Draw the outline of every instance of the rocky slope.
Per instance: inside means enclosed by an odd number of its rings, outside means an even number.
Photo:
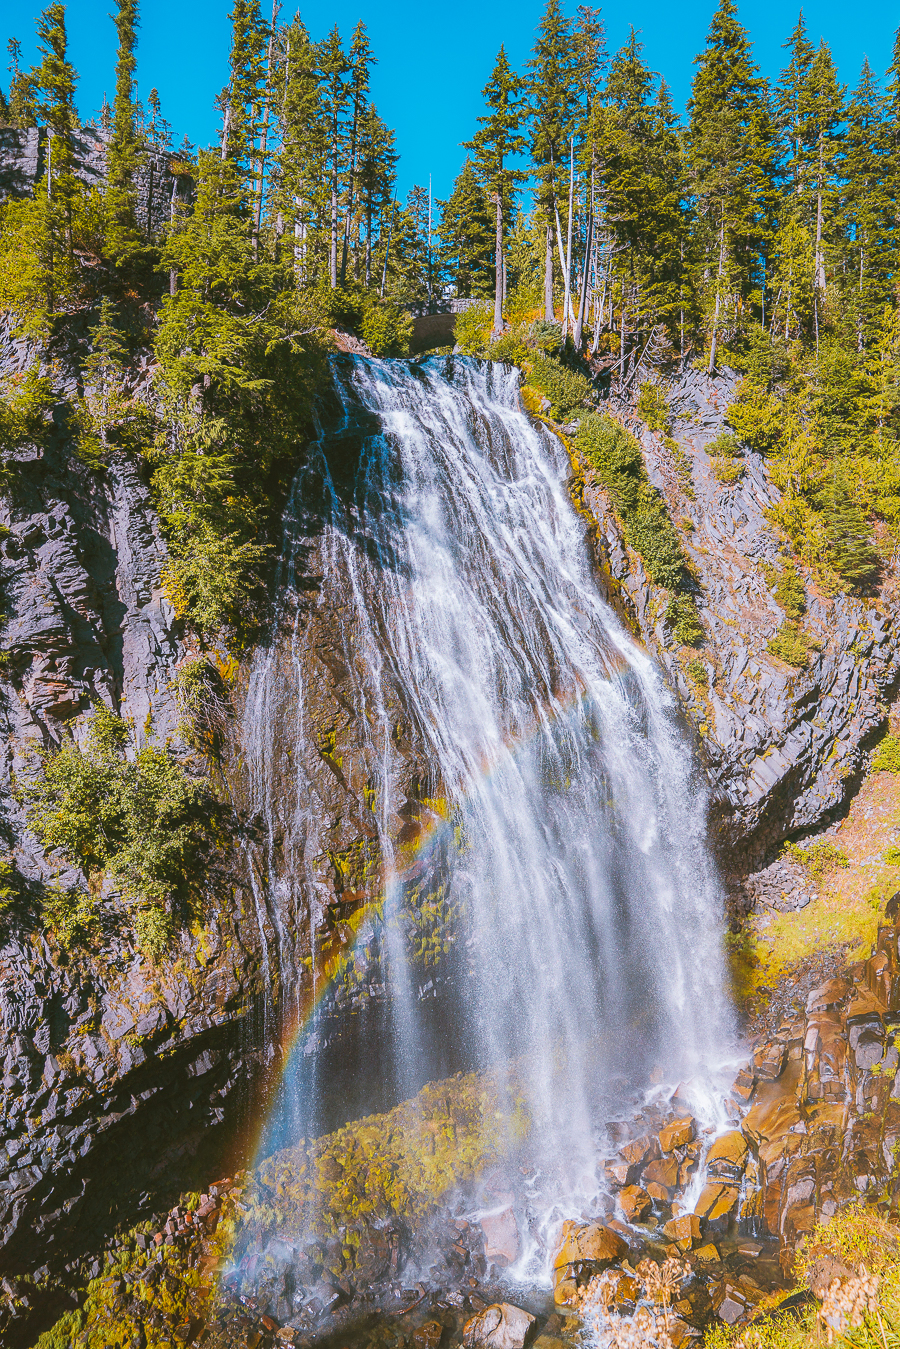
[[[608,495],[588,468],[584,470],[582,500],[595,521],[598,556],[613,598],[662,667],[699,736],[715,798],[713,822],[725,871],[737,875],[759,862],[785,837],[812,829],[845,802],[865,763],[874,736],[885,727],[888,704],[900,680],[900,584],[889,570],[878,595],[870,599],[825,594],[805,575],[806,611],[804,626],[813,643],[806,668],[796,669],[769,653],[768,644],[786,620],[764,572],[765,564],[780,568],[789,554],[783,537],[766,515],[779,496],[760,454],[744,450],[741,478],[729,486],[718,480],[706,446],[721,432],[736,380],[727,372],[713,378],[690,370],[674,381],[667,396],[674,419],[674,449],[640,422],[630,407],[617,406],[614,413],[640,437],[650,481],[663,492],[697,582],[704,641],[698,652],[677,647],[663,616],[664,604],[639,558],[625,543]]]

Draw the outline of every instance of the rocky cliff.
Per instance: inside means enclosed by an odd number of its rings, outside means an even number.
[[[802,622],[810,643],[805,667],[793,667],[770,652],[769,644],[786,620],[770,579],[790,556],[786,540],[767,514],[780,495],[760,454],[743,450],[739,478],[730,484],[720,481],[707,448],[723,428],[725,411],[734,394],[735,376],[728,372],[713,377],[691,370],[674,380],[667,395],[674,422],[672,438],[650,432],[627,404],[613,410],[640,438],[649,478],[663,493],[696,582],[698,607],[704,630],[703,644],[693,652],[676,644],[664,616],[664,597],[650,580],[639,556],[628,547],[608,495],[590,469],[582,465],[582,500],[595,524],[598,558],[612,598],[663,668],[696,732],[715,796],[713,825],[725,871],[738,878],[760,863],[788,836],[815,830],[845,803],[864,766],[873,740],[886,726],[887,708],[900,680],[900,586],[895,568],[887,567],[878,593],[868,598],[824,593],[809,574],[803,576],[806,612]]]
[[[107,932],[97,950],[66,955],[39,928],[40,899],[47,886],[87,883],[66,859],[45,854],[27,829],[15,785],[37,769],[36,749],[58,744],[68,725],[81,738],[91,703],[99,699],[131,721],[135,748],[149,737],[179,744],[180,713],[171,683],[190,649],[159,584],[165,554],[147,487],[133,461],[115,457],[100,471],[79,462],[61,415],[54,414],[42,444],[17,451],[10,463],[15,482],[0,519],[7,531],[0,546],[7,621],[4,631],[2,775],[8,837],[21,880],[17,904],[4,921],[0,951],[0,1011],[4,1025],[0,1139],[0,1258],[11,1275],[54,1274],[100,1248],[115,1223],[184,1181],[198,1148],[208,1168],[216,1125],[234,1129],[242,1087],[253,1078],[266,1033],[257,1011],[287,967],[303,982],[303,961],[337,952],[348,939],[348,922],[372,894],[371,809],[359,709],[347,704],[351,638],[338,605],[323,609],[317,580],[322,572],[314,501],[292,524],[308,538],[300,613],[282,613],[273,651],[276,688],[278,662],[302,659],[312,695],[307,776],[323,820],[315,904],[297,891],[295,932],[286,943],[252,886],[247,864],[227,849],[205,883],[205,913],[159,966],[144,958],[120,922],[121,898],[107,885],[100,899]],[[900,676],[895,577],[871,600],[822,594],[806,576],[806,630],[817,644],[803,670],[786,666],[767,650],[783,619],[762,564],[781,565],[784,545],[765,513],[777,495],[761,459],[747,452],[739,481],[723,486],[704,448],[720,427],[734,379],[688,373],[674,384],[675,448],[640,425],[629,407],[615,409],[640,434],[649,475],[664,494],[694,570],[706,641],[693,653],[673,644],[657,591],[625,539],[606,492],[582,466],[576,488],[593,522],[600,570],[610,596],[663,667],[698,735],[716,797],[714,825],[733,876],[762,863],[785,836],[817,827],[844,803]],[[259,813],[238,733],[252,674],[250,658],[234,686],[233,742],[226,750],[236,837],[246,838],[260,875],[290,845],[290,819],[264,819]],[[397,740],[410,760],[406,797],[388,805],[401,845],[422,827],[421,806],[436,790],[398,713]],[[4,332],[0,360],[7,374],[23,370],[32,354]],[[28,1283],[7,1287],[7,1314],[28,1312]],[[287,778],[294,770],[273,744],[267,771]],[[273,724],[292,709],[274,705]],[[378,996],[371,983],[353,997]]]

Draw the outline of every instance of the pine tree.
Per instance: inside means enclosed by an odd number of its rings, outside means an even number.
[[[329,273],[332,290],[337,286],[338,276],[337,256],[338,252],[338,229],[342,158],[346,133],[347,99],[347,86],[346,77],[352,70],[343,48],[339,31],[336,25],[319,50],[319,64],[323,77],[323,104],[328,130],[330,223]]]
[[[275,159],[273,178],[273,205],[277,218],[276,230],[279,236],[286,230],[292,240],[289,252],[294,287],[298,289],[314,283],[327,257],[321,234],[326,198],[327,135],[317,50],[312,44],[302,22],[297,16],[282,35],[282,49],[276,91],[277,134],[280,144]]]
[[[143,252],[143,244],[137,222],[136,209],[135,175],[139,158],[139,144],[136,132],[133,90],[136,65],[136,33],[138,22],[137,0],[116,0],[117,13],[115,19],[118,36],[115,91],[112,114],[112,134],[107,147],[107,169],[104,206],[105,222],[105,246],[111,258],[118,264],[136,260]]]
[[[7,47],[10,58],[10,82],[8,104],[8,117],[11,125],[22,129],[37,126],[37,104],[33,78],[22,71],[20,66],[21,56],[21,44],[16,38],[10,38]]]
[[[122,419],[126,405],[124,393],[127,350],[116,322],[115,309],[109,297],[105,295],[101,302],[99,321],[91,331],[90,352],[84,363],[85,404],[98,439],[101,453],[106,453],[110,446],[110,434]]]
[[[395,136],[379,116],[373,103],[366,110],[361,122],[359,138],[359,154],[358,185],[366,233],[364,268],[365,286],[369,287],[373,281],[373,233],[376,221],[383,221],[392,203],[398,157],[395,147]]]
[[[562,13],[558,0],[548,0],[538,31],[538,38],[528,66],[532,73],[529,85],[529,98],[532,122],[531,154],[534,174],[537,180],[536,202],[545,227],[544,307],[547,321],[554,320],[553,275],[554,228],[560,253],[562,244],[557,223],[559,193],[569,155],[569,142],[574,133],[579,92],[578,65],[571,25]]]
[[[449,199],[442,204],[441,237],[441,257],[449,279],[459,296],[465,298],[483,298],[496,291],[492,253],[495,246],[495,229],[483,186],[467,156]]]
[[[754,294],[761,298],[765,284],[762,264],[771,234],[774,199],[775,137],[770,115],[768,87],[752,59],[749,39],[738,19],[734,0],[721,0],[709,30],[706,47],[696,61],[698,69],[692,85],[686,141],[699,227],[702,302],[709,316],[709,370],[715,369],[717,347],[722,331],[734,336],[740,331],[740,313]]]
[[[230,18],[232,26],[232,41],[230,57],[230,81],[220,98],[223,114],[223,126],[221,136],[221,158],[231,160],[248,178],[255,166],[257,143],[263,116],[269,29],[261,15],[258,0],[236,0]]]
[[[526,141],[520,130],[523,118],[522,98],[525,85],[510,68],[505,51],[501,46],[490,78],[482,93],[489,111],[488,116],[478,118],[481,129],[465,147],[473,150],[478,173],[494,206],[495,224],[494,263],[495,287],[493,334],[498,337],[503,329],[503,307],[506,289],[504,254],[505,226],[513,210],[516,186],[526,178],[525,173],[512,167],[509,160],[525,151]]]
[[[843,173],[845,179],[843,223],[845,236],[845,272],[843,292],[845,304],[855,330],[857,350],[864,351],[870,333],[891,296],[891,273],[892,253],[890,238],[893,215],[885,115],[885,100],[878,90],[873,72],[865,59],[858,84],[847,107],[847,124],[844,144]]]
[[[341,271],[341,284],[345,284],[354,200],[357,184],[361,126],[366,110],[370,79],[370,69],[375,60],[364,24],[360,19],[355,29],[349,55],[350,93],[351,109],[348,151],[349,165]]]

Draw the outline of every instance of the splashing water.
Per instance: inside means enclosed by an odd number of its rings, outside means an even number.
[[[721,981],[720,893],[705,842],[705,794],[670,694],[599,592],[586,527],[567,494],[568,460],[562,443],[522,413],[516,370],[451,357],[410,363],[339,357],[333,365],[340,410],[316,444],[287,509],[279,636],[256,654],[243,726],[253,812],[261,823],[254,867],[256,901],[278,953],[282,1002],[301,1029],[262,1146],[267,1153],[291,1138],[412,1095],[425,1082],[461,1068],[508,1069],[548,1152],[572,1159],[572,1181],[619,1096],[706,1073],[728,1036]],[[322,794],[322,757],[367,806],[369,910],[355,932],[352,957],[380,995],[353,1009],[356,1050],[344,1046],[327,1072],[324,1045],[344,996],[320,959],[323,913],[336,896],[321,859],[334,846],[334,806]],[[313,666],[321,616],[331,614],[329,670],[339,670],[346,750],[325,745]]]

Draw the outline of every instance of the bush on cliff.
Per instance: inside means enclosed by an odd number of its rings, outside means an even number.
[[[23,789],[30,826],[46,849],[56,849],[87,872],[93,886],[108,872],[142,911],[186,906],[192,898],[203,861],[210,848],[218,806],[205,783],[189,776],[167,747],[148,744],[128,758],[130,734],[127,724],[102,704],[91,715],[84,747],[67,738],[58,750],[43,753],[42,775]],[[136,929],[152,934],[158,952],[160,921],[139,918]]]
[[[582,419],[575,437],[575,443],[610,494],[615,508],[622,520],[628,542],[642,557],[651,581],[673,592],[666,611],[666,618],[677,640],[688,646],[702,641],[703,632],[680,539],[669,515],[665,500],[648,479],[639,442],[621,424],[607,415],[590,414]]]

